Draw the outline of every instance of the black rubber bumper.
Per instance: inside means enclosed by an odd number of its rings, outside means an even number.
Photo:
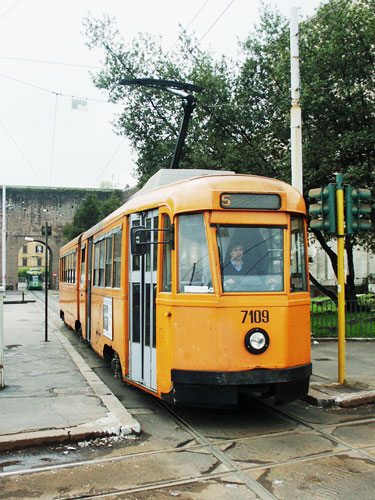
[[[293,367],[280,369],[256,369],[244,371],[228,372],[184,370],[172,369],[171,376],[173,387],[170,393],[161,395],[163,399],[174,404],[186,406],[215,407],[232,407],[237,405],[239,392],[244,392],[254,397],[261,397],[275,395],[275,404],[282,404],[307,396],[309,385],[309,380],[312,373],[312,365],[310,363]]]
[[[312,373],[312,363],[289,368],[279,369],[256,369],[244,371],[232,372],[198,371],[171,369],[171,378],[173,383],[207,385],[219,386],[234,385],[238,386],[245,385],[255,385],[281,383],[289,382],[310,377]]]

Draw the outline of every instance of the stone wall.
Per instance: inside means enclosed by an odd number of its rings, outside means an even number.
[[[100,200],[107,200],[113,192],[112,190],[104,190],[69,188],[54,188],[11,186],[6,186],[7,255],[6,260],[7,288],[12,289],[17,288],[18,276],[18,252],[25,242],[26,236],[43,241],[46,239],[42,234],[42,228],[47,222],[52,228],[52,235],[48,237],[48,245],[50,250],[51,268],[51,273],[58,273],[59,249],[66,241],[62,233],[63,226],[72,220],[75,211],[79,206],[86,195],[90,193],[96,193]],[[124,201],[132,194],[133,190],[117,191],[116,192]],[[0,199],[2,208],[2,190],[0,190]],[[1,212],[0,222],[1,228],[3,215]],[[2,250],[2,242],[0,237],[0,253]],[[57,279],[52,281],[52,286],[56,285]]]

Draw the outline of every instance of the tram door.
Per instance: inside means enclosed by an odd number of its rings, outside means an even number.
[[[141,256],[130,256],[129,263],[130,267],[129,272],[129,341],[130,369],[129,378],[134,381],[150,389],[156,390],[156,308],[155,304],[157,271],[157,244],[147,245],[146,254]],[[144,226],[148,229],[158,229],[158,209],[140,214],[131,214],[130,219],[130,227]],[[147,239],[156,243],[158,239],[158,233],[151,231]]]

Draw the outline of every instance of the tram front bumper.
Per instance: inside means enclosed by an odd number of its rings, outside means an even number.
[[[162,398],[169,402],[183,406],[212,407],[233,407],[237,405],[239,392],[243,392],[253,397],[265,397],[274,395],[276,404],[282,404],[305,397],[308,393],[309,381],[312,371],[312,365],[309,363],[304,365],[280,369],[256,369],[244,371],[229,372],[185,370],[171,369],[171,376],[173,387],[169,394],[163,394]]]

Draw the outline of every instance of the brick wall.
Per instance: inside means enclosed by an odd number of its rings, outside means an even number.
[[[31,237],[44,241],[41,231],[46,222],[52,227],[52,235],[48,237],[48,245],[50,250],[51,268],[52,273],[58,273],[58,265],[59,249],[66,241],[62,233],[63,226],[72,220],[75,211],[79,206],[86,195],[90,193],[96,193],[100,200],[108,199],[112,195],[112,190],[104,190],[69,188],[48,188],[13,186],[7,186],[6,191],[7,256],[6,260],[7,288],[16,289],[18,280],[18,252],[25,242],[25,236]],[[116,191],[124,201],[132,194],[133,190]],[[2,208],[2,190],[0,190],[0,199]],[[0,254],[2,250],[2,241],[0,237]],[[2,263],[0,258],[1,277],[2,275]],[[2,212],[0,222],[2,228]]]

